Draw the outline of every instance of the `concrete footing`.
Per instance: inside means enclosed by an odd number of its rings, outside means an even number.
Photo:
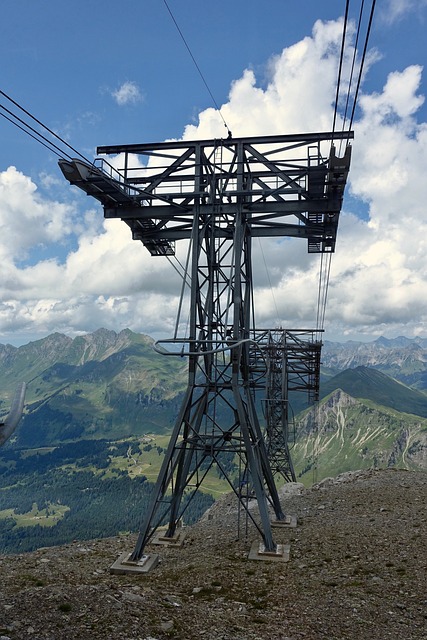
[[[152,539],[150,542],[154,545],[161,545],[175,547],[180,547],[184,544],[185,532],[181,529],[177,529],[173,537],[164,536],[162,531],[158,532]]]
[[[132,574],[146,574],[156,567],[159,561],[159,556],[156,554],[151,554],[143,555],[139,561],[129,561],[131,554],[126,552],[119,556],[119,557],[113,564],[110,569],[110,573],[115,575]]]
[[[283,528],[295,528],[297,525],[297,516],[295,515],[288,515],[282,520],[275,520],[271,521],[271,525],[272,527]]]
[[[275,551],[270,551],[266,550],[264,543],[258,541],[254,541],[251,546],[250,553],[249,551],[248,559],[253,560],[288,562],[290,557],[290,545],[284,544],[277,544]]]

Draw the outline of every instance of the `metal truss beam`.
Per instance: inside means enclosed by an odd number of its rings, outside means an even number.
[[[350,162],[351,148],[347,143],[353,136],[352,132],[340,133],[323,133],[185,142],[181,141],[138,145],[98,146],[99,154],[120,154],[121,167],[117,170],[103,158],[98,158],[92,166],[78,159],[71,162],[61,160],[60,165],[66,178],[100,201],[104,207],[105,217],[123,219],[132,230],[133,238],[142,241],[153,255],[173,255],[173,241],[191,238],[194,210],[197,205],[200,215],[212,215],[220,204],[223,215],[233,216],[237,205],[247,215],[251,236],[285,236],[306,238],[310,252],[334,252],[339,215]],[[215,225],[215,233],[221,237],[231,237],[231,230],[223,225]],[[347,141],[343,157],[337,157],[334,143]],[[133,155],[138,155],[138,163],[133,162]]]
[[[184,514],[187,503],[183,500],[185,491],[197,491],[204,477],[213,464],[217,465],[251,518],[251,514],[247,508],[247,490],[250,484],[260,508],[261,525],[254,521],[263,538],[266,549],[275,550],[268,511],[268,495],[278,521],[285,518],[281,509],[255,406],[254,392],[249,364],[249,350],[252,339],[252,281],[249,233],[245,218],[241,211],[235,211],[233,218],[233,239],[220,241],[211,232],[217,223],[216,216],[204,218],[195,210],[191,282],[191,322],[190,336],[186,342],[189,361],[188,389],[169,444],[154,492],[148,516],[145,521],[131,560],[136,561],[140,558],[147,543],[160,523],[166,520],[168,524],[166,537],[173,539],[178,524]],[[238,473],[233,474],[237,458],[240,469]],[[224,225],[232,221],[223,220]]]

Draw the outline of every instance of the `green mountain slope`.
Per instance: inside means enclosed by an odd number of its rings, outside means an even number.
[[[411,339],[401,336],[393,339],[388,339],[381,337],[372,342],[360,342],[350,341],[343,343],[336,343],[325,341],[322,351],[322,372],[326,375],[334,375],[343,370],[363,366],[378,370],[395,379],[413,388],[427,390],[427,339],[419,337]]]
[[[72,339],[59,333],[18,348],[0,345],[0,413],[7,413],[11,396],[18,382],[27,381],[26,413],[13,439],[0,450],[0,537],[8,551],[24,550],[71,539],[114,534],[122,530],[134,530],[145,506],[150,483],[156,480],[171,428],[177,416],[187,381],[187,360],[157,354],[149,337],[126,330],[118,333],[101,329],[91,334]],[[351,470],[373,467],[398,467],[412,469],[427,469],[427,395],[396,381],[377,370],[360,365],[321,380],[321,403],[297,416],[296,441],[291,452],[298,478],[307,484]],[[217,496],[224,490],[223,482],[215,470],[208,477],[204,490]],[[197,509],[213,498],[202,497]],[[137,496],[138,507],[134,508],[131,494]]]
[[[379,371],[364,366],[360,366],[353,369],[348,369],[329,379],[324,380],[321,386],[321,397],[325,397],[337,389],[341,389],[354,398],[361,398],[373,401],[377,404],[395,409],[395,410],[420,416],[427,417],[427,395],[420,391],[410,388]]]
[[[292,454],[299,478],[308,483],[351,470],[375,467],[383,468],[394,467],[412,469],[427,469],[427,420],[414,415],[406,414],[387,407],[377,405],[370,401],[356,399],[338,389],[322,400],[317,408],[311,408],[299,416],[297,438]]]
[[[149,337],[126,330],[118,334],[101,329],[73,340],[60,334],[54,334],[45,339],[17,348],[7,345],[0,350],[0,388],[3,395],[1,408],[3,413],[7,413],[10,398],[17,382],[23,380],[27,382],[26,411],[17,433],[17,446],[44,446],[84,437],[101,438],[117,438],[144,433],[148,431],[162,432],[170,428],[180,404],[180,398],[186,384],[186,362],[179,359],[159,355],[152,349],[153,341]]]
[[[149,433],[168,434],[175,421],[187,382],[187,360],[159,355],[153,349],[153,340],[147,336],[127,330],[118,333],[101,329],[93,333],[73,339],[58,333],[19,348],[0,344],[0,414],[7,414],[11,396],[18,382],[27,381],[26,411],[13,441],[8,446],[20,448],[35,448],[84,439],[117,439]],[[416,416],[427,418],[427,394],[399,383],[376,369],[360,366],[321,380],[321,398],[328,397],[339,389],[356,402],[359,408],[352,408],[348,424],[360,431],[356,445],[367,428],[380,429],[382,435],[375,453],[362,460],[350,441],[342,448],[335,432],[347,435],[340,427],[343,412],[330,413],[327,429],[334,447],[333,458],[341,458],[334,468],[344,470],[358,468],[366,463],[374,464],[376,460],[385,460],[380,451],[381,446],[390,453],[396,442],[402,439],[400,429],[405,429],[408,421],[423,424]],[[314,443],[310,430],[302,429],[294,453],[300,471],[310,465],[308,449]],[[293,410],[298,412],[298,403],[292,398]],[[386,435],[384,424],[392,430]]]

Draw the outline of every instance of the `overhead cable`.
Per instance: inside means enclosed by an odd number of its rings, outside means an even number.
[[[342,132],[344,132],[346,123],[350,99],[351,92],[351,88],[353,84],[353,77],[356,64],[357,55],[357,51],[360,33],[364,4],[364,0],[362,0],[360,9],[357,29],[354,47],[353,52],[351,68],[348,83],[348,87],[346,100],[344,112],[342,120]],[[339,154],[341,157],[342,147],[344,141],[343,138],[340,142],[340,147]]]
[[[90,164],[92,164],[92,162],[52,130],[6,93],[0,89],[0,94],[32,120],[35,122],[66,147]],[[44,141],[52,147],[60,151],[64,155],[69,158],[72,158],[69,154],[52,142],[42,134],[35,129],[26,122],[4,106],[0,104],[0,108],[8,113],[30,131],[34,132],[34,134],[42,139],[37,141],[46,146],[42,141]],[[7,119],[14,124],[17,124],[8,118]],[[34,136],[26,132],[32,137],[37,140]],[[22,130],[25,131],[22,127],[18,127]],[[58,153],[52,149],[51,149],[54,153]]]
[[[0,112],[0,115],[19,129],[44,146],[45,148],[54,153],[61,158],[67,154],[59,153],[49,146],[39,138],[34,135],[27,130],[5,114]],[[0,110],[4,106],[0,105]],[[72,157],[66,156],[70,159]]]
[[[60,157],[66,156],[71,160],[71,156],[66,153],[59,147],[48,139],[18,116],[1,104],[0,105],[0,109],[8,113],[10,117],[0,112],[2,116],[32,138]]]
[[[362,57],[359,74],[352,111],[349,125],[349,129],[351,129],[354,117],[358,96],[359,91],[362,77],[364,65],[370,33],[372,25],[374,13],[375,8],[376,0],[372,1],[370,16],[368,26]]]
[[[371,10],[363,47],[363,52],[356,83],[356,88],[354,95],[350,120],[348,130],[350,131],[352,127],[361,83],[368,44],[374,15],[376,0],[372,0]],[[356,64],[357,50],[361,29],[364,10],[364,0],[362,0],[357,25],[357,29],[352,62],[347,90],[347,94],[343,119],[342,131],[344,131],[351,94],[353,90],[353,81],[354,71]],[[347,0],[346,5],[343,29],[336,93],[334,110],[332,131],[335,132],[336,120],[338,113],[338,105],[342,79],[342,69],[344,61],[345,43],[347,32],[349,5],[349,0]]]
[[[317,331],[323,330],[328,292],[331,266],[331,254],[327,254],[326,258],[322,253],[319,271],[319,283],[317,307]],[[350,132],[352,128],[358,96],[362,78],[367,49],[374,15],[376,0],[372,0],[371,10],[364,43],[363,50],[357,81],[348,130]],[[332,130],[332,135],[334,135],[335,131],[341,82],[348,22],[349,4],[349,0],[346,3],[338,74]],[[352,86],[353,77],[357,53],[357,49],[361,28],[364,6],[364,0],[362,0],[359,15],[352,64],[348,84],[346,101],[342,127],[344,133]]]
[[[339,96],[340,90],[342,69],[344,56],[344,52],[346,37],[349,6],[349,0],[347,0],[346,3],[345,15],[344,19],[343,30],[341,45],[341,50],[340,55],[338,77],[337,82],[335,104],[332,129],[332,133],[336,132],[335,131],[336,119],[338,107]]]
[[[323,331],[324,327],[325,318],[330,275],[332,259],[332,253],[323,254],[323,252],[321,255],[319,279],[318,296],[317,310],[316,331]]]
[[[167,1],[168,0],[164,0],[164,3],[171,17],[186,48],[206,88],[213,102],[213,103],[221,118],[227,131],[229,138],[232,134],[225,120],[214,96],[195,58],[183,33],[178,24],[176,19],[173,14]]]
[[[269,285],[272,298],[276,313],[276,320],[278,327],[280,324],[280,317],[278,308],[270,276],[265,256],[260,238],[258,238],[259,245],[264,265]]]

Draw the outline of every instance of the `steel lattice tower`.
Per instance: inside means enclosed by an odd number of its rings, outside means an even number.
[[[295,482],[296,478],[289,446],[292,436],[290,426],[293,421],[291,417],[290,392],[306,392],[309,405],[318,400],[319,389],[321,342],[318,338],[319,331],[311,330],[288,330],[276,328],[265,330],[256,330],[252,362],[253,376],[257,383],[257,388],[264,391],[265,437],[268,457],[273,474],[279,475],[288,482]]]
[[[303,375],[291,366],[290,350],[269,335],[265,344],[265,333],[256,329],[254,321],[251,247],[253,237],[285,236],[305,238],[310,253],[329,253],[334,251],[338,221],[350,160],[348,140],[354,136],[347,132],[342,134],[320,133],[282,136],[99,147],[98,154],[122,154],[123,167],[118,171],[103,159],[96,160],[93,166],[79,160],[59,162],[66,179],[103,203],[105,218],[120,218],[131,228],[133,239],[141,240],[153,256],[174,256],[174,242],[185,238],[191,246],[191,289],[189,335],[172,339],[188,358],[188,386],[136,546],[127,562],[137,564],[143,558],[145,546],[161,523],[168,522],[164,540],[175,541],[178,527],[189,501],[214,462],[221,469],[251,519],[247,504],[247,487],[251,487],[259,505],[260,523],[255,521],[267,553],[276,552],[267,506],[269,502],[278,521],[284,521],[266,444],[273,443],[276,459],[280,448],[271,435],[264,439],[255,404],[255,392],[259,383],[254,371],[259,365],[258,350],[271,355],[270,362],[263,374],[269,382],[270,405],[276,426],[283,420],[283,402],[276,397],[279,376]],[[241,460],[241,470],[236,480],[227,470],[230,459]],[[343,158],[336,156],[333,140],[346,140],[347,144]],[[132,169],[131,155],[139,156],[138,170]],[[279,351],[281,360],[275,373]],[[281,401],[280,417],[276,412]],[[290,462],[289,451],[283,453]]]

